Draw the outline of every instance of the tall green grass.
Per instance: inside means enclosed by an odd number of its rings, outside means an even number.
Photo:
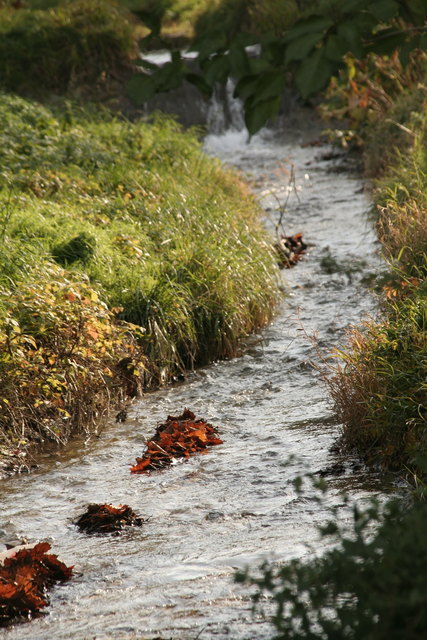
[[[405,151],[393,146],[388,147],[388,164],[382,166],[382,176],[376,183],[375,195],[378,211],[377,227],[384,254],[390,265],[390,278],[383,292],[382,319],[367,323],[363,329],[353,329],[349,348],[340,354],[344,364],[329,381],[338,414],[343,423],[342,443],[345,448],[355,451],[369,462],[382,468],[417,473],[419,461],[427,452],[427,198],[427,121],[426,112],[427,98],[426,85],[419,84],[407,95],[402,95],[398,105],[394,107],[369,129],[368,150],[373,149],[376,157],[374,141],[377,134],[381,149],[387,142],[391,145],[394,137],[383,139],[384,121],[395,130],[401,125],[400,135],[405,136]],[[402,110],[403,105],[412,106],[409,110]]]
[[[7,94],[0,95],[0,235],[5,249],[0,256],[0,313],[17,323],[13,335],[30,336],[25,343],[30,351],[41,349],[36,326],[24,320],[24,307],[43,317],[43,327],[48,323],[49,303],[41,312],[28,301],[11,307],[10,302],[39,282],[41,272],[45,293],[50,296],[55,281],[83,282],[93,293],[95,317],[98,303],[108,309],[112,335],[116,335],[113,319],[124,332],[128,326],[128,344],[140,344],[141,384],[148,388],[168,381],[187,368],[236,355],[246,335],[269,322],[278,296],[275,261],[267,238],[259,222],[257,205],[239,178],[202,153],[196,132],[183,134],[175,122],[160,116],[149,122],[131,123],[97,107],[90,108],[64,103],[53,109]],[[107,346],[102,340],[91,345],[90,350],[103,349],[109,363],[104,366],[111,370],[118,339]],[[53,320],[47,332],[61,353],[61,319]],[[21,366],[15,352],[12,365],[6,348],[0,357],[0,368],[5,365],[10,380],[10,366]],[[91,300],[91,295],[73,292],[73,300]],[[0,329],[7,345],[9,320]],[[0,400],[5,391],[7,380],[1,375]],[[105,332],[95,328],[89,336]],[[75,327],[80,312],[76,306]],[[124,357],[120,348],[116,360]]]
[[[117,4],[103,0],[76,0],[64,2],[48,10],[14,9],[6,6],[0,7],[0,86],[3,90],[34,94],[42,96],[44,91],[64,92],[78,87],[102,83],[124,69],[137,52],[135,26],[130,19],[131,15]]]

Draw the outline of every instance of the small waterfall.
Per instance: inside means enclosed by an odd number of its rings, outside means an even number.
[[[215,87],[211,99],[205,99],[193,85],[187,82],[177,89],[157,95],[144,105],[144,109],[147,114],[156,111],[175,115],[179,122],[186,127],[193,126],[206,126],[208,133],[216,135],[222,134],[228,131],[241,131],[245,128],[242,101],[233,97],[235,83],[229,78],[225,86],[219,84]],[[153,64],[162,65],[170,60],[170,53],[161,51],[144,54],[144,59]],[[187,62],[191,63],[193,57],[189,56]]]
[[[207,127],[209,134],[218,135],[225,133],[227,131],[241,131],[245,128],[243,112],[243,105],[240,99],[234,97],[235,82],[229,78],[226,85],[217,85],[215,88],[209,104],[207,115]]]

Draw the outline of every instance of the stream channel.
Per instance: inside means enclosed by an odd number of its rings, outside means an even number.
[[[125,424],[108,423],[97,440],[76,439],[65,451],[46,454],[32,474],[1,480],[2,511],[0,529],[10,534],[51,541],[52,549],[64,563],[75,566],[75,576],[67,583],[53,588],[46,616],[0,632],[8,640],[98,639],[202,640],[229,638],[233,640],[267,639],[274,634],[268,622],[251,614],[250,589],[233,583],[235,568],[259,566],[264,559],[282,561],[323,549],[316,527],[327,518],[326,505],[343,505],[339,512],[345,520],[349,515],[340,491],[347,490],[356,501],[383,492],[379,479],[346,461],[341,475],[328,480],[330,486],[325,505],[314,502],[311,488],[302,497],[294,491],[293,481],[298,475],[328,468],[337,461],[330,449],[340,432],[316,363],[345,341],[346,328],[374,311],[377,303],[364,282],[381,268],[376,237],[366,214],[370,205],[360,176],[354,171],[343,170],[342,162],[328,145],[313,146],[320,132],[310,111],[288,116],[283,126],[261,132],[248,144],[245,132],[233,129],[206,137],[205,150],[240,170],[248,178],[267,213],[267,227],[277,218],[278,203],[288,202],[284,222],[288,235],[301,231],[311,248],[295,268],[281,273],[287,294],[270,326],[249,340],[244,356],[190,373],[185,383],[147,394],[131,406]],[[160,422],[170,414],[179,415],[185,406],[219,428],[224,444],[151,476],[131,475],[129,469]],[[149,521],[118,536],[90,536],[79,532],[72,522],[92,503],[128,504]]]

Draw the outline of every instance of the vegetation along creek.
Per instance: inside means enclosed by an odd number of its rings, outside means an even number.
[[[247,0],[24,0],[0,0],[0,357],[0,629],[5,639],[142,640],[424,640],[427,631],[426,444],[427,285],[427,6],[417,0]]]
[[[41,459],[39,468],[30,474],[2,481],[2,528],[12,535],[49,541],[65,563],[76,566],[74,579],[52,591],[49,614],[31,622],[31,638],[200,638],[265,638],[270,626],[262,618],[252,618],[248,590],[233,583],[235,569],[258,564],[265,558],[280,560],[306,554],[309,543],[319,549],[317,526],[326,518],[325,507],[317,504],[309,493],[299,497],[291,482],[300,474],[325,470],[337,461],[329,451],[339,432],[318,368],[320,352],[327,359],[332,348],[343,343],[348,325],[375,311],[375,301],[364,284],[378,270],[376,239],[367,216],[369,202],[358,174],[342,166],[342,158],[328,145],[315,146],[320,131],[311,125],[311,114],[302,112],[281,128],[263,130],[248,145],[246,131],[233,129],[205,138],[205,151],[236,167],[248,178],[267,213],[265,222],[273,233],[281,205],[287,204],[285,224],[287,233],[303,232],[309,249],[294,269],[281,271],[288,294],[272,324],[260,335],[252,337],[240,357],[198,370],[183,383],[148,394],[131,406],[126,422],[106,425],[99,439],[73,441],[65,451]],[[168,415],[180,413],[186,406],[218,427],[224,444],[162,472],[146,476],[132,475],[128,472],[156,425]],[[86,536],[72,524],[87,503],[127,503],[147,522],[116,537]],[[348,463],[327,500],[340,504],[343,486],[357,497],[379,489],[375,477],[357,474]],[[28,638],[29,625],[18,625],[4,632],[8,639]]]

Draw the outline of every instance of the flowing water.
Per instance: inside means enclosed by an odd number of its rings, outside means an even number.
[[[293,479],[303,472],[325,469],[336,461],[330,449],[339,432],[316,362],[345,340],[345,328],[375,310],[375,302],[364,283],[379,266],[374,235],[365,213],[370,206],[357,173],[343,171],[329,146],[302,145],[317,140],[310,113],[286,128],[263,132],[247,144],[244,132],[235,131],[206,138],[205,149],[240,169],[248,177],[267,212],[267,224],[274,228],[278,207],[288,201],[284,222],[287,233],[302,232],[311,249],[295,268],[282,273],[288,294],[271,326],[250,340],[244,356],[192,373],[184,384],[147,394],[132,406],[126,423],[107,425],[99,438],[86,442],[77,440],[65,452],[48,455],[31,475],[2,480],[2,529],[17,536],[51,541],[53,550],[65,563],[75,565],[75,578],[51,591],[51,604],[45,617],[0,632],[7,640],[126,639],[146,638],[264,640],[272,636],[270,625],[260,617],[252,618],[249,589],[233,584],[234,569],[248,565],[256,567],[265,559],[282,560],[311,553],[308,544],[321,551],[316,526],[327,517],[326,506],[314,502],[311,491],[300,497],[294,490]],[[128,468],[143,451],[145,440],[168,414],[179,414],[186,407],[220,428],[224,444],[151,477],[131,475]],[[128,504],[149,521],[118,536],[97,537],[81,534],[71,522],[92,503]],[[326,504],[343,504],[340,490],[345,487],[357,500],[380,488],[375,478],[347,467],[332,483]],[[342,518],[349,517],[343,505]]]

